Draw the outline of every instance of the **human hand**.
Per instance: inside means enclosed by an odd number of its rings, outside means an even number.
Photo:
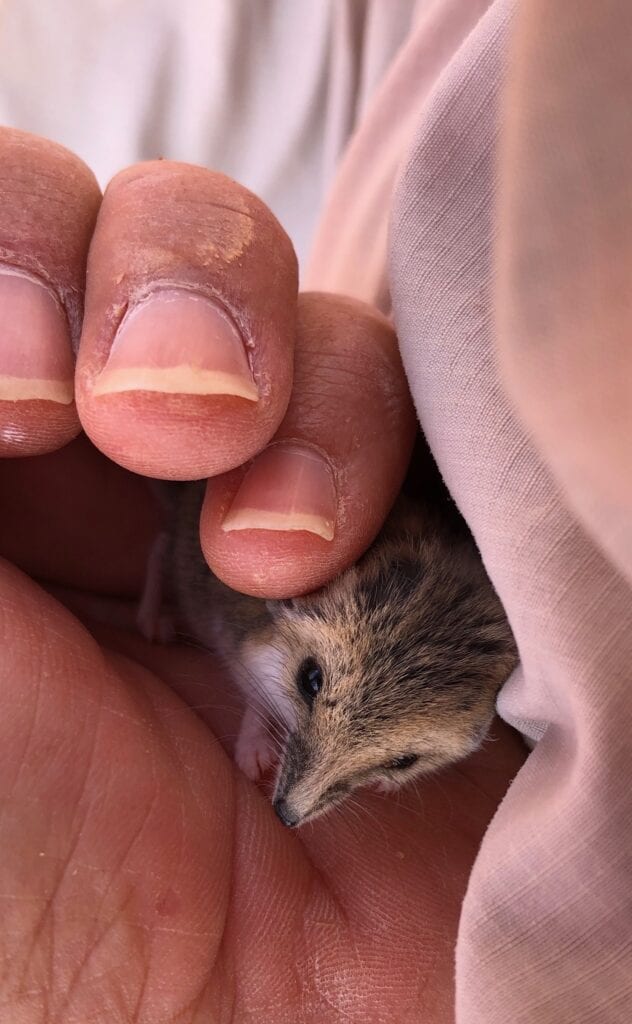
[[[264,797],[234,769],[221,742],[235,732],[234,699],[209,655],[187,649],[152,647],[126,631],[93,624],[93,611],[114,623],[138,595],[156,517],[143,480],[122,468],[165,477],[217,475],[204,514],[201,537],[212,564],[228,581],[257,593],[282,594],[318,584],[356,557],[376,532],[398,488],[408,456],[412,419],[391,330],[373,313],[325,299],[308,299],[299,309],[295,387],[291,389],[296,286],[293,254],[285,237],[261,203],[242,214],[243,191],[224,180],[220,206],[211,172],[159,163],[123,172],[107,195],[93,231],[100,196],[89,173],[78,161],[44,141],[8,132],[0,136],[0,228],[4,261],[48,282],[64,303],[70,327],[79,330],[86,253],[90,246],[88,287],[77,378],[77,405],[9,393],[26,367],[10,363],[17,343],[34,353],[30,379],[69,383],[64,320],[49,297],[13,275],[1,278],[5,361],[0,417],[4,462],[0,462],[0,539],[7,561],[0,569],[0,785],[2,794],[3,1012],[7,1020],[46,1021],[303,1021],[452,1020],[452,962],[460,901],[480,838],[523,754],[509,733],[464,764],[391,800],[368,793],[346,811],[292,834],[282,829]],[[93,389],[126,302],[164,283],[180,291],[194,287],[220,294],[253,339],[259,402],[228,395],[124,391],[95,395]],[[244,477],[242,466],[274,437],[296,439],[325,454],[337,495],[335,539],[284,530],[221,531],[222,518]],[[105,454],[80,438],[57,452],[81,424]],[[241,230],[254,232],[241,254],[229,261]],[[77,609],[86,626],[20,568]],[[183,307],[181,352],[194,335]],[[38,294],[40,324],[28,325]],[[161,328],[156,319],[145,327],[151,340]],[[21,301],[22,328],[10,306]]]

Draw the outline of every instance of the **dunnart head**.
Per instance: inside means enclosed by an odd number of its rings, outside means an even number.
[[[394,789],[412,779],[465,757],[479,746],[493,718],[496,694],[517,661],[515,643],[503,610],[470,539],[431,530],[422,538],[403,533],[375,547],[355,566],[322,591],[286,602],[270,602],[274,622],[274,660],[281,677],[275,680],[285,702],[292,707],[291,724],[281,761],[273,801],[279,818],[290,827],[301,825],[344,800],[353,789],[372,783]]]

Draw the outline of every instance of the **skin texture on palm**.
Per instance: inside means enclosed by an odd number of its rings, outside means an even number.
[[[391,801],[369,793],[346,815],[334,815],[294,835],[283,829],[263,795],[237,772],[211,730],[229,738],[235,725],[220,676],[207,655],[189,650],[151,648],[132,635],[109,631],[100,645],[68,611],[11,566],[4,565],[0,576],[2,661],[0,769],[3,815],[0,864],[3,911],[3,1000],[13,1019],[32,1021],[252,1021],[418,1020],[451,1021],[453,952],[459,908],[471,863],[486,824],[523,755],[516,741],[503,732],[498,742],[463,765]]]

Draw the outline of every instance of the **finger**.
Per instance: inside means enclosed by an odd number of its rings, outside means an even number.
[[[202,543],[206,558],[218,576],[237,589],[260,596],[283,597],[317,588],[357,559],[375,537],[395,499],[407,467],[417,425],[393,330],[381,314],[355,300],[314,293],[299,298],[294,386],[288,411],[272,443],[249,465],[210,483],[202,515]]]
[[[549,5],[541,0],[530,0],[518,21],[507,102],[511,111],[504,146],[501,181],[500,240],[498,275],[499,349],[505,380],[520,414],[583,523],[620,568],[632,579],[632,476],[630,472],[630,438],[632,434],[632,296],[629,279],[632,256],[632,187],[629,173],[632,76],[628,42],[632,26],[632,7],[620,0],[601,5]],[[543,17],[548,30],[542,35]]]
[[[74,402],[74,361],[72,347],[79,341],[87,250],[101,195],[91,171],[73,154],[53,142],[5,127],[0,130],[0,456],[33,455],[58,449],[78,433],[80,426]]]
[[[159,478],[199,478],[228,470],[249,458],[269,440],[283,417],[291,387],[297,277],[296,260],[290,241],[272,214],[255,196],[228,178],[201,168],[166,161],[138,165],[118,175],[106,190],[90,252],[86,310],[76,382],[78,409],[85,430],[101,450],[124,467]]]

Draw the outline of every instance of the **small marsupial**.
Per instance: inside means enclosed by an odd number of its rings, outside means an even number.
[[[415,777],[462,759],[480,746],[493,718],[497,693],[517,662],[516,646],[503,607],[485,571],[475,543],[449,497],[400,498],[376,541],[359,561],[319,591],[289,600],[267,601],[234,592],[215,577],[204,560],[199,543],[199,518],[205,483],[172,484],[172,514],[164,558],[183,633],[221,655],[247,703],[235,752],[237,763],[250,778],[257,779],[276,762],[277,772],[272,804],[286,826],[296,827],[337,805],[356,787],[377,783],[386,788],[396,788]],[[268,721],[284,729],[280,755]]]

